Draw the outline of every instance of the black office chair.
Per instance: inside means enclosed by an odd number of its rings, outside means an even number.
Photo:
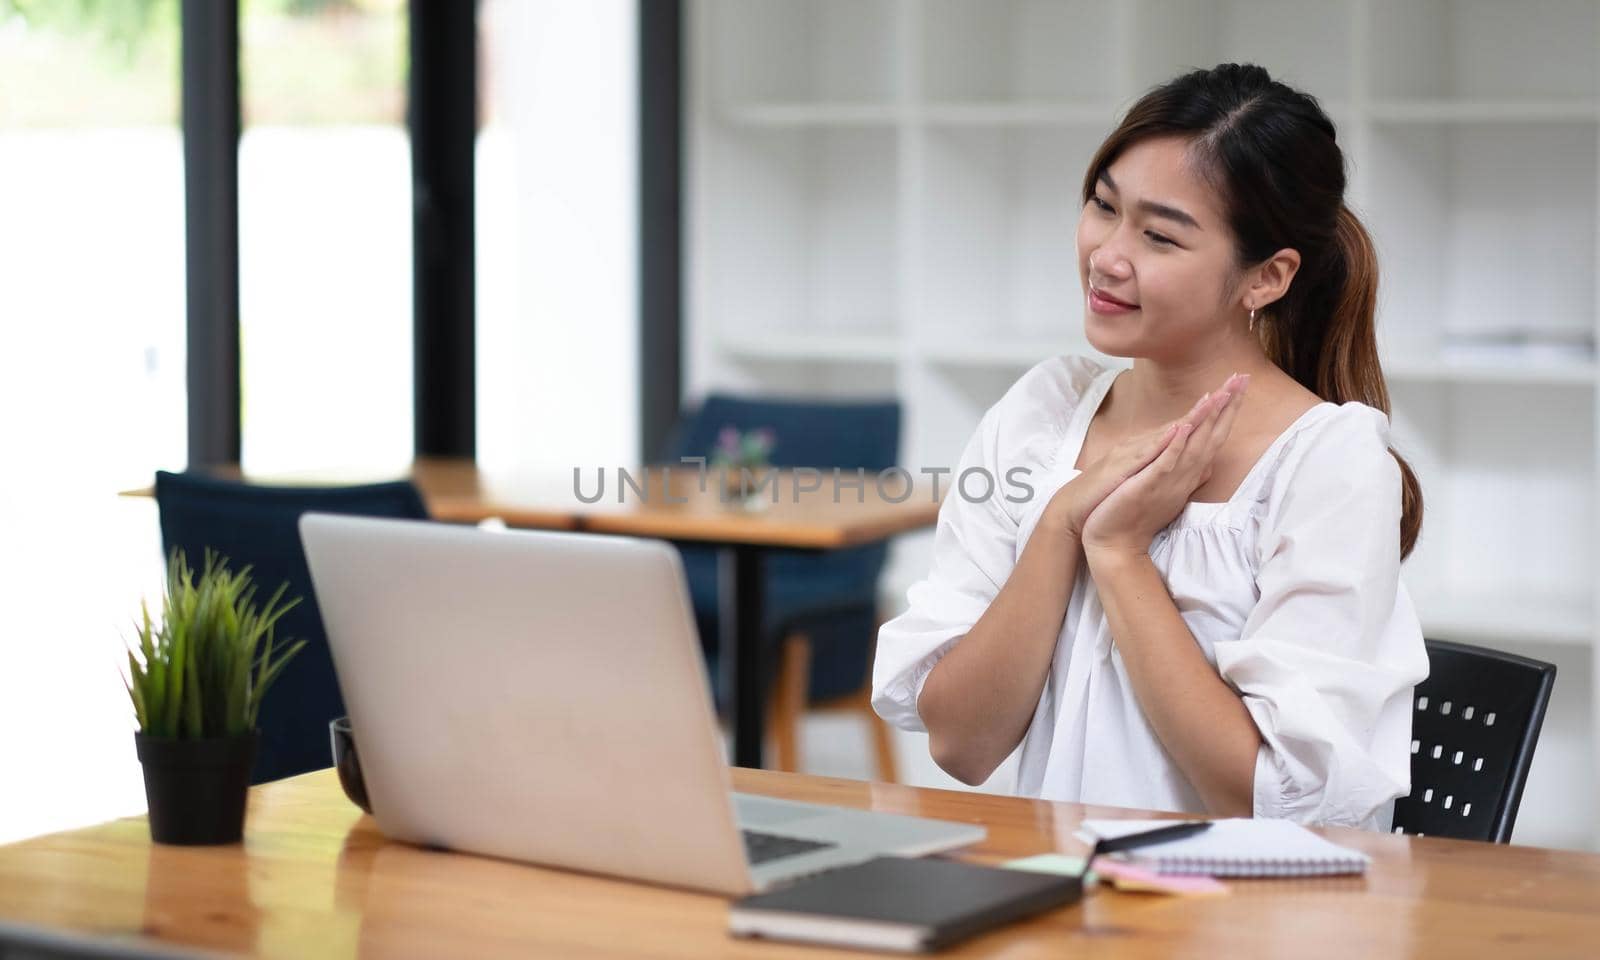
[[[309,511],[407,519],[429,519],[417,489],[407,481],[344,487],[272,487],[216,479],[196,474],[157,472],[155,489],[166,556],[180,546],[197,570],[207,547],[225,556],[234,570],[250,565],[260,598],[269,597],[281,582],[290,584],[286,596],[305,598],[277,624],[277,637],[304,639],[307,643],[264,698],[258,720],[260,735],[251,783],[261,783],[332,765],[328,723],[345,712],[297,526],[300,515]]]
[[[1394,832],[1509,843],[1557,670],[1552,664],[1475,646],[1429,640],[1430,676],[1415,689],[1414,701],[1410,796],[1395,801]]]

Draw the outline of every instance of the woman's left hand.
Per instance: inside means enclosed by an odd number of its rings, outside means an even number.
[[[1115,489],[1091,512],[1082,529],[1081,542],[1087,558],[1092,562],[1098,557],[1126,557],[1146,554],[1155,535],[1174,520],[1197,489],[1209,479],[1215,458],[1228,436],[1249,376],[1234,375],[1206,400],[1192,424],[1184,424],[1162,454]]]

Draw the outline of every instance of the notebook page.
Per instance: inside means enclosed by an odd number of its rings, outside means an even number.
[[[1206,873],[1219,876],[1255,876],[1304,875],[1363,872],[1370,859],[1364,854],[1335,844],[1287,820],[1237,818],[1213,821],[1208,831],[1127,852],[1128,859],[1167,873]],[[1172,820],[1084,820],[1081,835],[1088,841],[1122,836],[1173,824]]]

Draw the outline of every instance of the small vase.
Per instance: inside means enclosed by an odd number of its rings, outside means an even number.
[[[236,844],[242,836],[250,774],[256,751],[258,734],[253,731],[239,736],[195,740],[153,737],[135,733],[136,752],[142,765],[148,806],[151,837],[155,843],[181,845]]]
[[[745,467],[745,473],[736,468],[724,468],[722,476],[722,502],[731,508],[752,512],[758,512],[767,508],[772,496],[771,480],[768,476],[770,467],[764,465],[757,467]]]

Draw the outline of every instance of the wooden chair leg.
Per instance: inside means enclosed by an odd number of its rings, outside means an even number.
[[[872,741],[877,782],[898,783],[898,776],[892,739],[888,725],[874,710],[871,703],[871,687],[865,689],[859,694],[858,707],[868,728]]]
[[[800,772],[799,730],[802,720],[809,707],[811,648],[808,636],[800,631],[785,636],[781,649],[778,673],[768,713],[768,729],[772,738],[772,769],[788,772]],[[829,704],[835,709],[843,707],[862,716],[871,741],[876,781],[889,783],[899,782],[892,739],[888,726],[872,709],[870,683],[857,693]]]
[[[891,733],[888,725],[872,708],[871,677],[871,666],[875,661],[876,639],[888,617],[879,610],[873,632],[873,641],[869,648],[868,669],[868,680],[860,695],[860,706],[872,737],[877,778],[880,782],[898,783],[898,773]]]
[[[798,743],[800,723],[806,709],[810,682],[810,666],[811,650],[809,640],[803,633],[794,633],[785,637],[780,653],[780,663],[773,696],[768,711],[768,728],[773,738],[773,769],[789,772],[798,772],[801,764]]]

